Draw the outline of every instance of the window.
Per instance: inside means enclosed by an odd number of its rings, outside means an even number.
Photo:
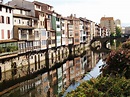
[[[55,40],[52,40],[52,44],[55,44]]]
[[[75,42],[79,42],[79,39],[75,39]]]
[[[51,17],[49,14],[48,16],[49,20]]]
[[[0,6],[0,11],[2,11],[2,6]]]
[[[37,31],[33,32],[35,33],[35,37],[39,37],[39,32]]]
[[[75,36],[79,36],[79,33],[75,33]]]
[[[52,33],[52,36],[55,36],[55,33]]]
[[[4,39],[4,30],[2,28],[1,33],[1,38]]]
[[[59,21],[59,18],[56,18],[56,21]]]
[[[6,12],[8,12],[8,8],[6,8]]]
[[[4,23],[4,16],[0,16],[0,23]]]
[[[36,8],[40,9],[40,6],[38,5],[36,5]]]
[[[20,10],[20,14],[22,14],[22,10]]]
[[[42,40],[42,45],[46,45],[46,40]]]
[[[19,25],[21,23],[19,19]]]
[[[40,21],[41,27],[42,25],[42,21]]]
[[[9,40],[10,38],[10,30],[7,30],[7,34],[9,36],[7,36]]]
[[[6,23],[9,24],[10,24],[10,17],[6,17]]]
[[[9,9],[9,13],[11,13],[11,9]]]
[[[57,25],[57,28],[60,28],[60,25]]]
[[[42,36],[46,36],[46,31],[43,30],[42,32]]]
[[[65,31],[63,29],[62,34],[65,34]]]
[[[44,25],[44,20],[43,22],[43,27]]]

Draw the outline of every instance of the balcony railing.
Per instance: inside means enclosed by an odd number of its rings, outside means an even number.
[[[27,40],[27,35],[23,34],[21,34],[21,40]]]
[[[0,56],[3,56],[16,53],[18,52],[18,46],[6,46],[4,47],[0,47]]]

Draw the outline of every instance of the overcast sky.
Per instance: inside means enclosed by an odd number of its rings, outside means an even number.
[[[54,10],[63,16],[69,16],[71,14],[76,14],[77,17],[86,17],[86,18],[91,20],[97,23],[101,22],[100,21],[100,18],[104,16],[109,17],[114,17],[114,20],[119,19],[121,20],[123,26],[130,26],[130,0],[36,0],[47,4],[48,4],[54,7]],[[4,2],[11,1],[9,0],[4,0]],[[35,1],[33,0],[27,0],[30,1]]]

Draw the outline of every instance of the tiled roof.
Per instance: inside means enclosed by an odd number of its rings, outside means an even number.
[[[43,3],[37,1],[33,1],[34,4],[42,5],[46,5],[52,7],[53,7],[53,6]]]
[[[0,6],[9,7],[7,8],[12,8],[13,10],[13,7],[11,6],[0,3]]]
[[[102,17],[101,20],[114,20],[113,17]]]

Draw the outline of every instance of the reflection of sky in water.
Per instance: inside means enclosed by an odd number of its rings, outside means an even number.
[[[102,60],[103,59],[99,60],[100,61],[96,64],[96,68],[95,66],[87,75],[86,73],[85,77],[81,80],[84,81],[88,80],[93,77],[95,78],[100,74],[101,74],[99,66],[102,66],[104,64]],[[75,82],[75,84],[69,86],[63,96],[64,97],[65,97],[65,96],[68,92],[72,92],[71,91],[76,89],[80,84],[80,82]]]

